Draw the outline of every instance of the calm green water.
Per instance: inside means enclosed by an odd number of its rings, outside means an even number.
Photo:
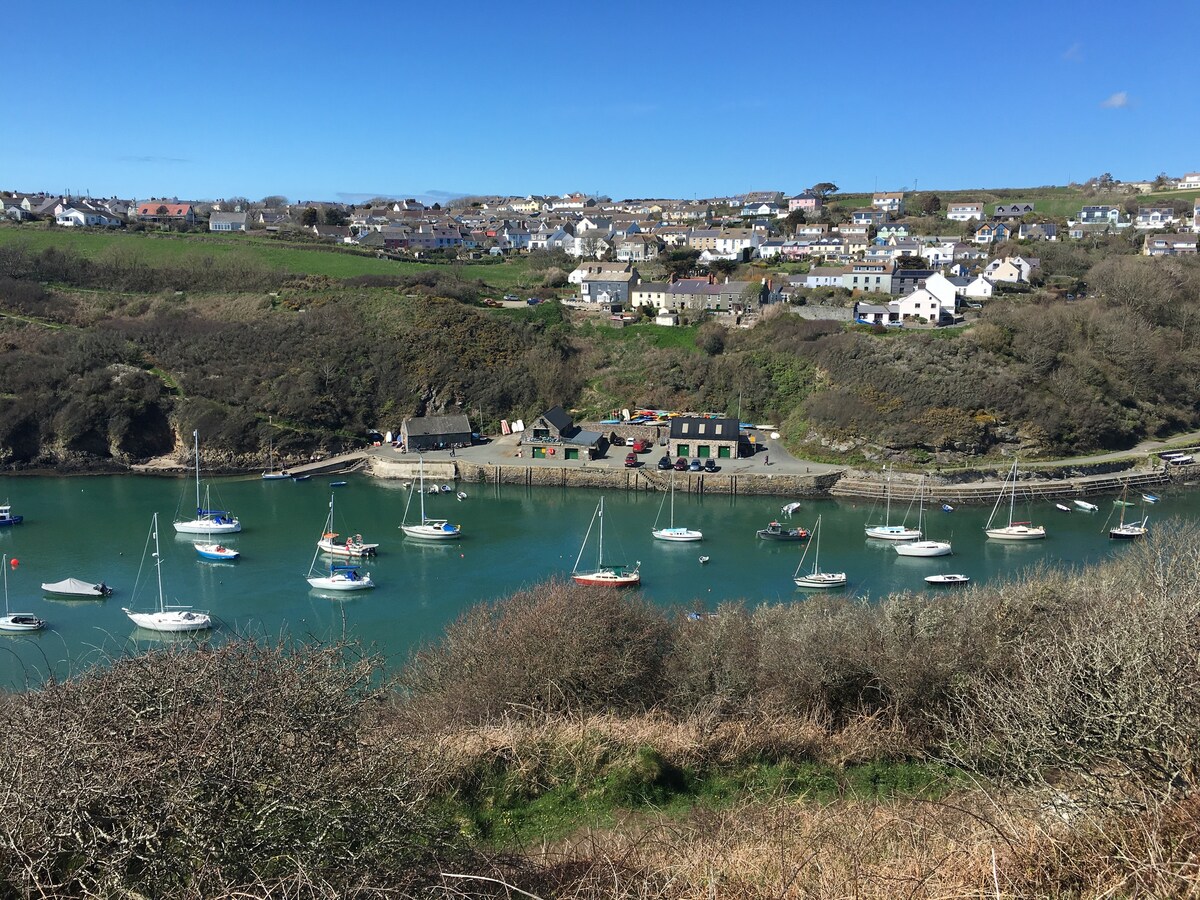
[[[123,476],[67,478],[5,478],[2,493],[26,522],[0,531],[0,551],[20,561],[8,574],[10,607],[48,619],[48,630],[34,635],[0,635],[0,685],[38,684],[50,672],[61,678],[108,656],[135,651],[165,639],[134,628],[120,607],[151,608],[155,602],[154,574],[148,560],[137,583],[152,514],[159,512],[166,600],[209,610],[219,624],[214,639],[240,634],[326,640],[347,633],[399,664],[414,645],[435,637],[468,606],[571,570],[599,496],[598,491],[467,485],[465,502],[450,494],[426,498],[427,514],[462,524],[464,539],[435,545],[406,539],[398,528],[408,493],[402,482],[382,482],[354,476],[336,490],[337,530],[381,543],[379,556],[365,565],[380,586],[373,590],[332,599],[310,590],[305,580],[329,508],[330,480],[264,482],[257,478],[215,480],[213,502],[238,514],[245,530],[226,541],[243,553],[237,563],[202,562],[192,549],[192,536],[177,536],[170,524],[181,504],[190,512],[194,484],[177,480]],[[650,538],[661,496],[612,491],[605,495],[606,559],[642,562],[643,594],[658,604],[712,607],[725,600],[792,602],[807,596],[790,582],[805,545],[760,542],[754,532],[776,517],[787,498],[676,495],[675,522],[705,531],[702,544],[666,544]],[[1093,562],[1128,548],[1106,537],[1111,500],[1093,498],[1101,507],[1098,513],[1062,513],[1046,502],[1017,512],[1050,529],[1048,540],[1012,545],[985,540],[982,530],[990,509],[969,507],[928,513],[927,536],[954,542],[955,556],[925,560],[900,558],[887,543],[864,540],[863,525],[882,521],[882,511],[869,503],[807,502],[790,521],[808,527],[822,513],[821,568],[848,572],[850,593],[875,597],[896,590],[925,590],[924,575],[940,572],[965,572],[976,583],[1005,578],[1040,560],[1068,566]],[[108,582],[117,592],[107,600],[75,601],[44,598],[39,585],[69,577]],[[1180,490],[1150,509],[1152,524],[1200,512],[1200,494]],[[893,508],[893,524],[905,514],[904,506]]]

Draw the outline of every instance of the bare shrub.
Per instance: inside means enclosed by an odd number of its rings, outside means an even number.
[[[126,895],[197,897],[228,896],[241,886],[289,884],[293,896],[346,896],[418,884],[434,866],[434,856],[450,843],[449,832],[429,814],[404,767],[385,744],[369,739],[378,690],[371,686],[375,663],[351,654],[348,647],[284,649],[236,641],[216,649],[167,649],[120,660],[75,680],[9,698],[0,708],[0,728],[10,766],[0,798],[0,880],[20,894],[97,896]]]

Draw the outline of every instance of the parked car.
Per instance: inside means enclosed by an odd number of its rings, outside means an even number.
[[[618,435],[612,437],[610,442],[612,446],[625,446],[626,442],[624,438]]]
[[[502,298],[506,301],[516,301],[520,298],[513,294],[507,294]]]
[[[688,462],[684,457],[680,457],[675,461],[674,468],[677,471],[686,471],[688,467]]]
[[[693,459],[690,463],[688,467],[689,471],[697,472],[702,470],[702,462],[698,459]]]
[[[641,453],[648,452],[651,448],[650,442],[643,439],[635,439],[632,444],[632,448],[635,453]]]
[[[639,461],[637,455],[631,452],[626,455],[624,463],[625,467],[637,467]]]
[[[673,467],[669,456],[665,455],[659,459],[657,466],[659,470],[669,470]]]
[[[704,471],[711,473],[717,472],[720,469],[712,458],[709,458],[704,461]]]

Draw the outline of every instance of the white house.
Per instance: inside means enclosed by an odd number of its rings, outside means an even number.
[[[935,325],[944,320],[953,321],[955,307],[952,302],[948,309],[937,297],[926,289],[922,288],[908,294],[889,304],[898,310],[902,320],[908,318],[918,318]]]
[[[1154,230],[1163,229],[1174,227],[1178,222],[1173,207],[1139,207],[1134,223],[1135,229]]]
[[[964,292],[965,296],[971,298],[991,298],[994,294],[994,283],[982,275],[979,275],[967,286]]]
[[[105,210],[101,210],[86,204],[76,204],[67,206],[55,214],[55,221],[57,225],[68,227],[114,227],[119,225],[121,221]]]
[[[984,204],[979,202],[950,201],[947,206],[947,219],[954,221],[961,221],[982,220],[984,216]]]
[[[803,278],[802,286],[806,288],[829,287],[842,287],[842,276],[848,271],[842,267],[813,267]]]
[[[971,282],[971,278],[959,276],[948,277],[941,272],[936,272],[925,280],[924,290],[935,296],[943,308],[953,313],[957,307],[958,299],[965,295],[966,289]]]
[[[209,225],[209,230],[213,232],[245,232],[247,225],[247,212],[222,212],[218,211],[210,214]]]
[[[938,243],[926,244],[922,249],[920,254],[928,263],[932,267],[938,267],[954,263],[956,241],[948,241]]]
[[[598,261],[581,264],[567,276],[568,283],[576,285],[582,285],[585,276],[603,273],[621,273],[628,272],[632,269],[627,262],[611,262]]]

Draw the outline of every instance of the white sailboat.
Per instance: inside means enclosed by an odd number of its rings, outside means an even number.
[[[1110,538],[1116,540],[1136,540],[1144,537],[1148,531],[1148,515],[1139,520],[1125,523],[1125,511],[1131,504],[1124,500],[1128,490],[1127,485],[1122,494],[1121,501],[1117,505],[1120,509],[1120,518],[1118,526],[1110,529],[1109,534]]]
[[[420,506],[420,522],[416,524],[408,524],[408,511],[412,501],[413,491],[410,492],[404,515],[404,521],[400,527],[407,536],[420,539],[433,540],[457,539],[461,537],[461,526],[449,523],[446,519],[430,519],[425,516],[425,495],[423,461],[423,456],[419,464],[419,487],[416,492],[421,495]],[[431,493],[439,492],[436,486],[431,489]]]
[[[1018,522],[1014,520],[1014,514],[1018,463],[1015,459],[1012,467],[985,527],[985,532],[989,538],[1012,541],[1038,540],[1046,538],[1046,530],[1044,526],[1034,525],[1029,522]],[[1007,488],[1010,499],[1010,511],[1007,525],[1003,526],[993,527],[993,523]]]
[[[378,543],[365,543],[361,534],[355,534],[342,540],[334,529],[334,496],[332,492],[329,503],[329,511],[325,526],[317,545],[320,551],[331,555],[347,557],[359,557],[374,556],[378,547]]]
[[[674,523],[674,500],[675,480],[673,471],[670,483],[670,527],[659,529],[658,524],[667,497],[665,495],[652,529],[652,535],[655,539],[673,542],[691,542],[703,540],[703,532],[681,526],[677,528]]]
[[[890,510],[891,492],[890,488],[891,476],[890,471],[886,479],[885,496],[885,523],[881,525],[865,526],[865,534],[869,538],[898,541],[919,541],[923,533],[918,529],[911,529],[902,524],[894,526],[890,524]]]
[[[894,547],[898,555],[909,557],[937,557],[952,554],[952,546],[950,542],[930,540],[926,539],[898,544]],[[922,530],[924,522],[924,508],[925,482],[923,478],[920,493],[918,524],[918,533]]]
[[[287,479],[291,477],[290,473],[284,468],[276,471],[273,449],[273,437],[269,434],[268,469],[261,474],[262,480],[278,480]]]
[[[7,555],[3,555],[0,559],[0,566],[4,571],[3,579],[4,583],[5,607],[4,615],[0,617],[0,631],[9,632],[31,632],[45,628],[46,622],[34,614],[26,612],[10,612],[7,581],[8,559]]]
[[[327,569],[316,564],[323,549],[318,541],[306,580],[311,587],[320,590],[341,592],[367,590],[376,586],[369,573],[360,572],[359,564],[344,562],[331,562]],[[331,497],[329,514],[323,532],[323,536],[331,531],[333,512],[333,502]]]
[[[196,497],[196,515],[194,519],[186,520],[177,519],[173,524],[176,533],[203,534],[211,535],[241,532],[240,521],[228,511],[208,509],[208,492],[206,488],[204,497],[205,503],[201,505],[200,480],[200,459],[198,439],[198,430],[193,431],[194,442]]]
[[[603,530],[604,526],[603,511],[604,503],[601,497],[586,534],[572,571],[572,579],[577,583],[591,586],[622,587],[637,586],[640,582],[640,560],[631,570],[624,564],[606,563],[604,559],[604,549]],[[580,563],[584,552],[587,548],[592,528],[598,524],[598,541],[597,564],[594,568],[580,570]]]
[[[847,582],[847,576],[845,572],[822,572],[819,566],[819,551],[821,516],[818,516],[813,529],[813,539],[805,546],[805,550],[794,574],[793,581],[798,587],[811,588],[827,588],[844,586]],[[814,562],[811,570],[805,574],[801,574],[809,548],[814,549]]]
[[[121,609],[138,627],[148,630],[162,632],[184,632],[204,630],[212,627],[211,616],[206,612],[196,611],[187,606],[165,604],[161,576],[161,560],[158,531],[158,514],[154,513],[152,521],[151,534],[147,540],[147,550],[152,536],[154,544],[153,556],[157,580],[158,604],[157,610],[148,612],[135,612],[127,608]],[[144,550],[143,563],[146,559]]]

